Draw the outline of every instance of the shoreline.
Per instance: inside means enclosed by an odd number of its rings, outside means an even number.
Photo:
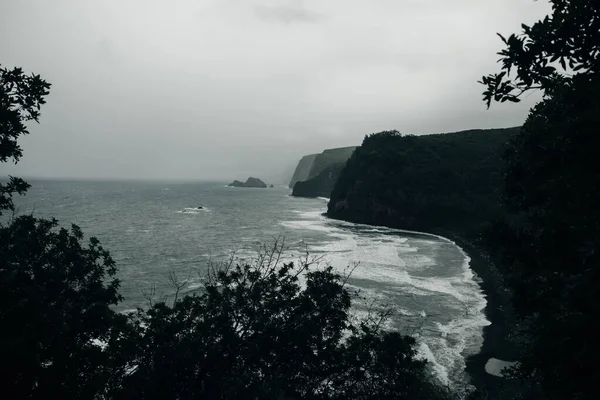
[[[498,393],[510,381],[505,378],[492,375],[486,372],[485,366],[490,358],[508,361],[516,360],[517,351],[515,344],[509,341],[509,336],[516,322],[509,293],[504,289],[499,272],[485,250],[471,241],[447,230],[441,229],[435,229],[429,232],[411,230],[382,226],[382,227],[420,234],[436,236],[452,242],[463,250],[470,259],[469,266],[478,278],[476,282],[482,290],[486,300],[484,314],[490,325],[484,327],[482,332],[483,343],[478,353],[465,358],[466,372],[470,379],[470,383],[477,389],[469,397],[478,394]],[[325,212],[323,216],[331,219],[345,221],[344,219],[332,217]],[[358,223],[376,227],[379,225],[363,223]]]
[[[486,253],[485,250],[465,239],[449,232],[440,232],[441,235],[452,241],[464,251],[471,258],[469,266],[478,277],[477,282],[481,288],[486,298],[486,306],[484,310],[484,314],[491,324],[483,328],[483,343],[479,352],[466,358],[466,372],[470,377],[472,385],[476,387],[476,392],[491,393],[497,393],[499,388],[505,386],[507,379],[495,376],[486,372],[485,365],[490,358],[494,358],[507,361],[513,361],[517,358],[515,345],[508,340],[515,321],[511,303],[510,295],[504,290],[499,273]]]

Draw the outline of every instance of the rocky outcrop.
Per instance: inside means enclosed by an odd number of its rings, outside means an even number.
[[[243,182],[236,180],[235,180],[227,186],[234,187],[255,188],[267,188],[267,184],[258,178],[250,177],[245,181],[247,182]]]
[[[315,177],[304,181],[300,181],[296,183],[293,189],[292,195],[300,197],[329,197],[346,163],[336,163],[328,166]]]

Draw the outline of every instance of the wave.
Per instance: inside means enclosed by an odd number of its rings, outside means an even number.
[[[324,256],[327,263],[340,273],[346,271],[348,266],[358,263],[349,281],[352,287],[360,289],[361,295],[389,306],[396,311],[392,325],[394,329],[416,331],[419,344],[417,349],[419,356],[430,361],[432,370],[443,384],[466,389],[465,356],[477,353],[483,344],[482,328],[490,324],[483,312],[486,305],[485,297],[476,281],[476,276],[470,267],[470,259],[463,249],[449,239],[438,235],[332,220],[322,216],[322,210],[295,211],[297,218],[279,223],[290,229],[313,231],[325,234],[326,239],[308,248],[311,253]]]
[[[182,210],[176,211],[176,213],[193,214],[199,214],[201,213],[210,212],[211,210],[205,207],[204,207],[201,209],[191,207],[187,207]]]

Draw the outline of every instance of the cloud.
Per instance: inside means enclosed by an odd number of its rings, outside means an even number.
[[[303,0],[52,0],[0,1],[0,25],[12,35],[0,35],[1,65],[18,66],[41,75],[53,85],[39,124],[31,125],[31,134],[23,139],[24,158],[17,166],[0,165],[0,174],[23,176],[222,179],[228,182],[239,174],[258,176],[266,180],[305,154],[319,152],[326,148],[359,144],[366,134],[392,128],[407,133],[449,132],[464,129],[520,125],[540,95],[533,94],[520,104],[497,104],[488,112],[481,100],[482,87],[476,82],[482,75],[498,71],[497,54],[502,44],[494,33],[510,34],[519,30],[521,22],[530,23],[548,13],[548,3],[525,0]]]
[[[254,13],[259,20],[266,22],[272,22],[288,24],[295,23],[311,23],[316,22],[322,19],[322,15],[308,10],[304,8],[301,1],[294,1],[290,4],[286,5],[268,6],[260,5],[253,8]]]

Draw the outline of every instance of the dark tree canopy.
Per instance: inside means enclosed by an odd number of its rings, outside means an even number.
[[[102,390],[109,380],[111,363],[109,352],[98,345],[98,341],[109,343],[116,339],[117,327],[124,325],[124,317],[113,312],[110,307],[122,299],[117,290],[120,283],[114,278],[116,268],[113,260],[94,237],[86,246],[82,243],[82,231],[74,225],[71,230],[57,229],[57,222],[22,215],[6,227],[0,227],[0,327],[0,376],[4,394],[11,393],[17,398],[91,398]]]
[[[278,262],[280,247],[262,253],[254,264],[227,264],[210,274],[201,293],[181,299],[171,307],[164,303],[156,304],[145,313],[138,314],[140,330],[139,348],[135,362],[138,368],[123,380],[124,397],[139,399],[187,398],[258,399],[426,399],[444,398],[444,392],[432,381],[425,362],[415,359],[414,339],[395,332],[386,332],[380,327],[385,316],[355,322],[350,316],[351,296],[340,277],[330,268],[314,269],[306,261],[296,264]]]
[[[21,68],[6,69],[0,65],[0,164],[11,160],[17,163],[22,155],[22,150],[18,143],[18,138],[29,133],[25,123],[29,121],[39,122],[41,104],[45,104],[45,98],[49,93],[50,84],[46,82],[37,74],[26,75]],[[26,182],[19,178],[11,177],[8,183],[0,183],[0,215],[7,210],[14,210],[14,205],[12,199],[13,193],[24,194],[29,186]]]
[[[515,306],[521,317],[522,329],[520,363],[515,373],[522,378],[539,382],[546,397],[552,399],[584,399],[597,397],[597,381],[600,376],[600,368],[596,358],[600,351],[599,337],[600,300],[598,289],[600,282],[600,172],[598,160],[600,144],[600,2],[592,0],[554,1],[552,14],[531,27],[523,26],[524,34],[505,39],[506,49],[502,51],[502,72],[482,80],[488,86],[483,98],[488,104],[492,101],[515,100],[520,93],[538,87],[543,90],[544,100],[533,108],[519,135],[512,139],[504,156],[506,164],[504,177],[503,200],[505,215],[488,233],[489,246],[500,259],[513,293]],[[514,82],[506,80],[513,67],[518,76]],[[560,75],[551,62],[557,62],[563,71]]]
[[[482,77],[481,83],[485,85],[484,100],[489,107],[492,101],[507,101],[518,102],[521,95],[530,89],[541,89],[546,92],[550,91],[560,83],[575,76],[589,78],[597,75],[600,71],[600,2],[596,0],[552,0],[552,14],[530,26],[522,24],[522,34],[512,34],[506,38],[498,34],[507,47],[499,52],[502,72]],[[515,75],[512,79],[511,72]]]

